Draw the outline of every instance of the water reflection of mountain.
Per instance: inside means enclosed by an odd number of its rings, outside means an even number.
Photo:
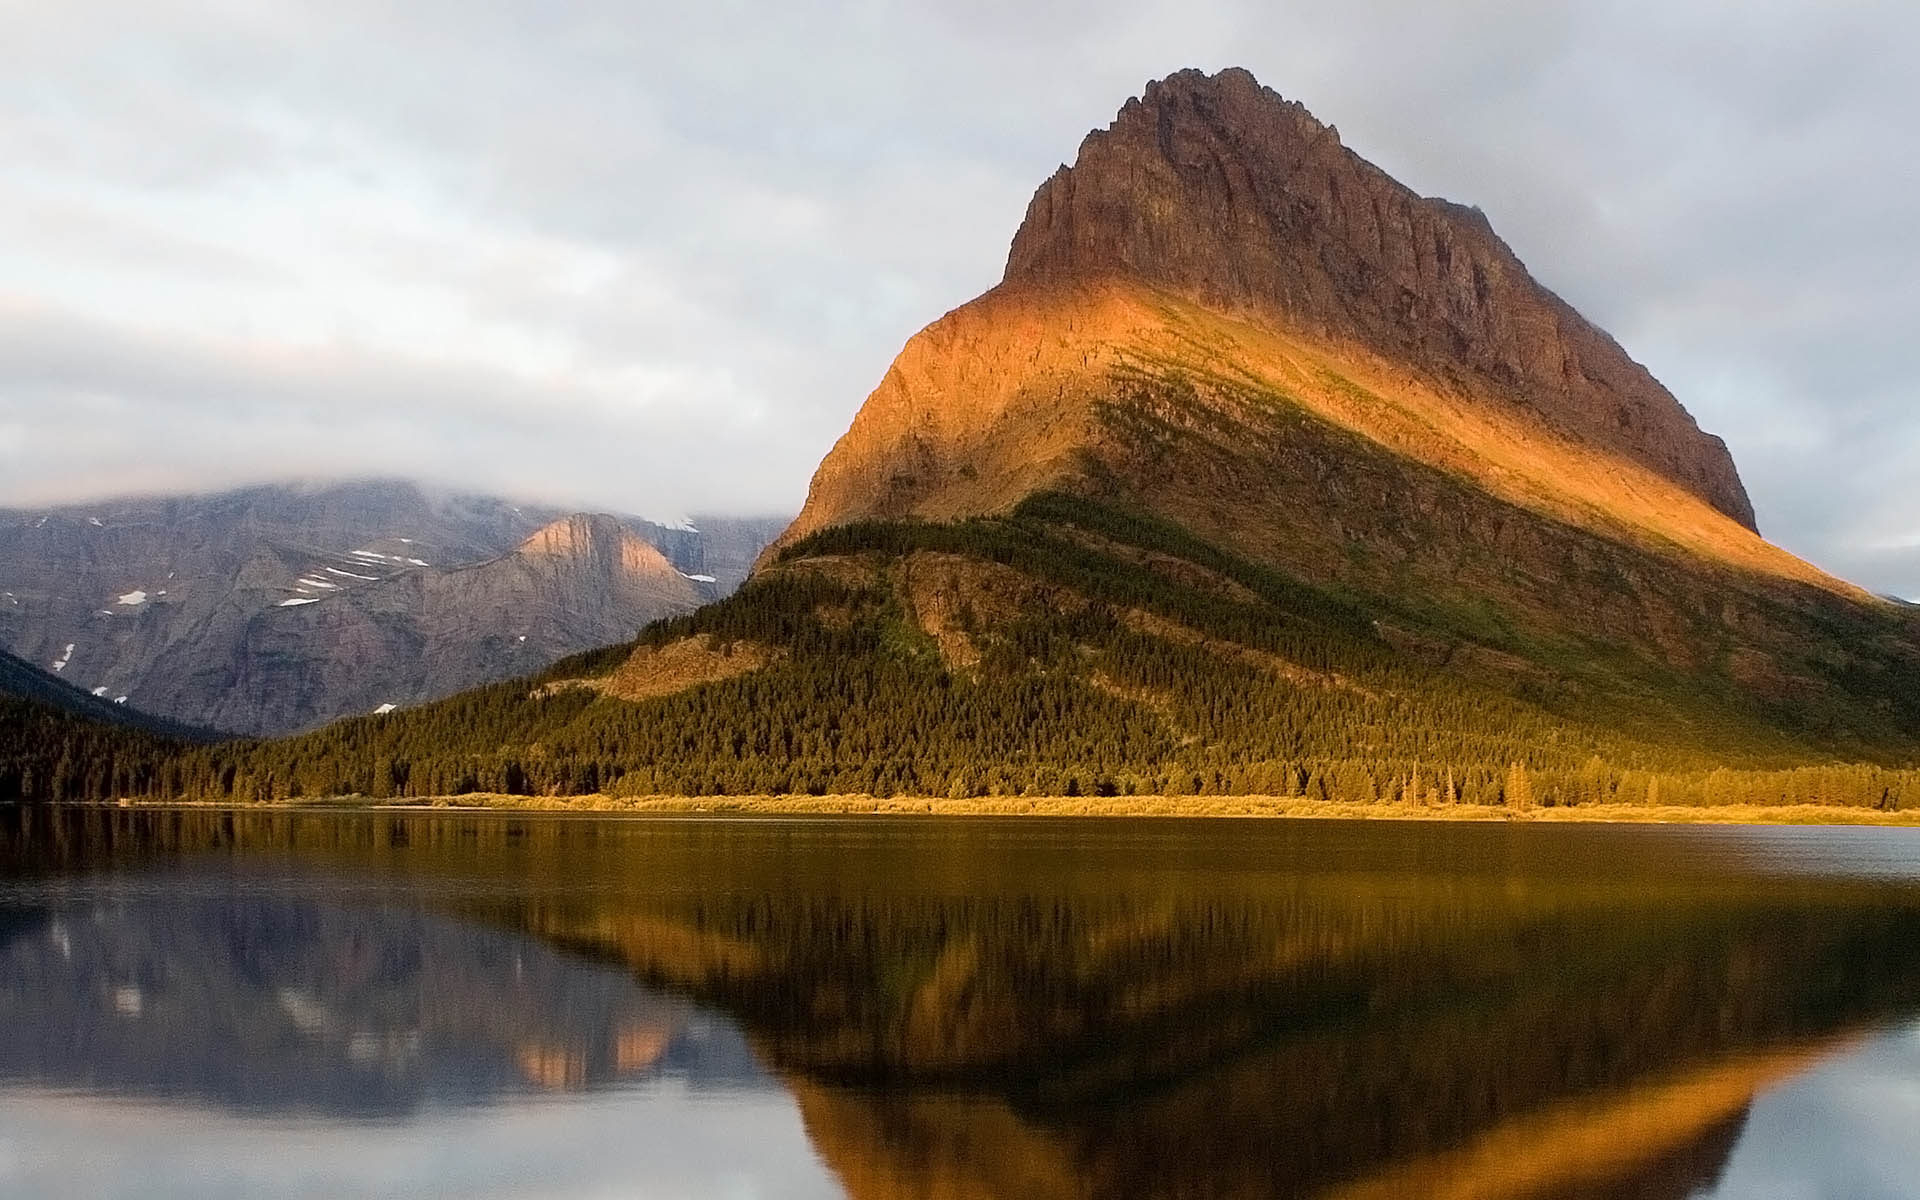
[[[183,1099],[253,1111],[381,1118],[430,1104],[478,1104],[513,1093],[598,1087],[668,1072],[704,1083],[770,1085],[735,1030],[695,1015],[687,1001],[637,987],[629,973],[566,956],[535,939],[413,909],[333,902],[313,895],[290,898],[191,875],[156,873],[106,882],[75,896],[8,910],[0,959],[0,1079],[135,1097]]]
[[[1555,1180],[1578,1179],[1567,1195],[1682,1196],[1712,1177],[1754,1092],[1800,1067],[1839,1035],[1911,1009],[1920,995],[1920,915],[1911,907],[1779,904],[1751,896],[1671,912],[1666,903],[1516,906],[1500,920],[1467,907],[1400,921],[1368,901],[1170,905],[1155,910],[976,905],[807,906],[765,895],[705,904],[680,918],[530,910],[527,927],[574,944],[597,944],[654,978],[733,1013],[796,1090],[818,1146],[860,1196],[1269,1197],[1351,1187],[1355,1196],[1535,1196]],[[1441,1186],[1479,1172],[1472,1188]]]
[[[652,825],[529,820],[186,814],[143,836],[110,835],[123,862],[167,852],[271,854],[364,874],[454,880],[429,902],[506,937],[591,955],[664,992],[728,1014],[797,1097],[817,1148],[856,1197],[1395,1197],[1680,1199],[1718,1174],[1755,1094],[1862,1030],[1920,1009],[1920,897],[1907,887],[1761,867],[1716,847],[1613,832],[1203,827],[1133,839],[1125,827],[847,826]]]

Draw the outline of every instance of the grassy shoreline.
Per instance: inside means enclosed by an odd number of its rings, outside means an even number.
[[[659,816],[903,816],[1192,817],[1473,822],[1920,826],[1920,810],[1890,812],[1828,805],[1762,806],[1651,806],[1612,804],[1536,808],[1524,811],[1476,805],[1420,806],[1392,803],[1340,803],[1293,797],[1232,796],[1000,797],[953,799],[851,795],[650,796],[622,797],[603,795],[552,797],[478,794],[385,801],[359,796],[302,799],[250,805],[221,802],[153,802],[122,800],[119,807],[239,809],[257,811],[328,811],[487,812]]]

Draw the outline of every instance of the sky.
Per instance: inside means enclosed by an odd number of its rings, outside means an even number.
[[[1239,65],[1341,130],[1342,140],[1418,191],[1480,206],[1538,277],[1611,332],[1732,448],[1770,538],[1875,590],[1920,597],[1920,221],[1920,7],[1907,0],[1320,0],[743,4],[520,0],[0,0],[0,503],[21,506],[278,479],[397,475],[550,502],[651,513],[797,511],[812,471],[911,333],[995,283],[1031,191],[1147,81],[1181,68]]]

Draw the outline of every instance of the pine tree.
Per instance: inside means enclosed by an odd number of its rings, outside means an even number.
[[[1532,809],[1535,803],[1533,791],[1526,767],[1517,761],[1510,765],[1504,795],[1507,807],[1517,812],[1523,812]]]

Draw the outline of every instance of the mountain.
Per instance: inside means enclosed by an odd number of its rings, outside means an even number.
[[[1611,339],[1537,282],[1477,210],[1419,196],[1363,160],[1298,105],[1235,71],[1180,73],[1151,85],[1038,191],[1013,242],[1003,283],[913,337],[820,467],[804,508],[736,595],[611,648],[372,727],[356,722],[293,743],[209,755],[185,767],[182,787],[227,794],[512,792],[1245,793],[1495,804],[1822,799],[1887,806],[1912,793],[1920,730],[1920,615],[1829,576],[1763,540],[1728,452]]]
[[[334,574],[310,573],[302,582],[330,586],[330,593],[291,596],[248,618],[236,632],[235,654],[228,661],[203,662],[191,651],[163,652],[154,665],[147,688],[164,710],[213,702],[210,720],[219,727],[250,732],[293,731],[348,714],[388,711],[538,668],[571,652],[629,637],[653,618],[691,611],[707,599],[707,590],[678,571],[659,551],[611,517],[574,515],[538,529],[508,554],[473,566],[384,572],[363,582]]]
[[[40,511],[0,512],[0,645],[109,700],[121,699],[177,721],[250,734],[286,734],[387,704],[413,704],[487,681],[539,669],[560,656],[629,636],[656,617],[684,612],[735,587],[779,521],[727,518],[652,522],[633,517],[596,517],[480,496],[436,493],[396,480],[322,486],[262,486],[209,496],[134,499]]]
[[[1183,73],[1150,86],[1037,192],[1013,243],[1003,285],[931,326],[909,344],[819,470],[802,513],[767,559],[816,531],[866,520],[1002,518],[1036,495],[1054,493],[1163,520],[1223,550],[1361,603],[1383,639],[1442,666],[1623,692],[1619,672],[1721,692],[1735,705],[1775,707],[1780,727],[1911,738],[1916,728],[1920,622],[1763,541],[1728,451],[1615,343],[1533,279],[1479,211],[1416,195],[1340,144],[1337,133],[1237,70]]]
[[[1113,449],[1086,406],[1108,399],[1115,367],[1230,366],[1323,410],[1334,406],[1315,391],[1373,385],[1426,411],[1445,399],[1479,408],[1480,432],[1569,443],[1647,468],[1751,529],[1754,514],[1723,442],[1700,432],[1675,399],[1608,337],[1535,281],[1478,210],[1418,196],[1340,144],[1338,133],[1236,69],[1211,77],[1187,71],[1152,85],[1038,190],[1013,241],[1002,286],[914,338],[824,466],[791,537],[851,517],[985,512],[1077,468],[1073,451]],[[1242,522],[1266,522],[1267,514],[1248,504],[1233,514]],[[1365,434],[1410,434],[1379,422]],[[1386,414],[1344,413],[1347,424]]]

